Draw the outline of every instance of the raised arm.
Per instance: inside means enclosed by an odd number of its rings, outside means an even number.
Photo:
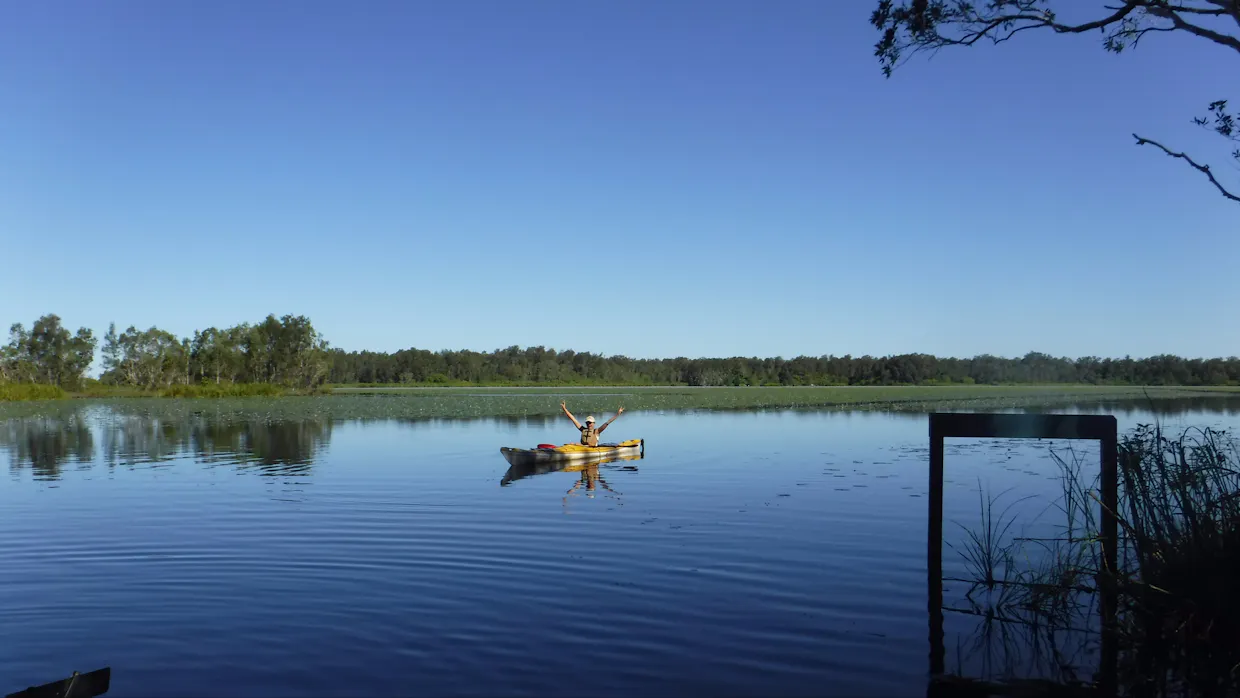
[[[613,422],[624,412],[624,408],[622,407],[617,410],[615,415],[597,428],[597,432],[601,434],[609,425]]]
[[[572,421],[579,430],[583,427],[581,425],[578,421],[571,413],[566,406],[566,404],[563,400],[561,403],[561,407],[566,416]]]

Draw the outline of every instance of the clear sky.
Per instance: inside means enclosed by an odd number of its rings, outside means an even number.
[[[334,345],[348,349],[550,347],[643,357],[927,352],[942,355],[1000,354],[1225,356],[1240,353],[1240,205],[1227,202],[1187,165],[1131,142],[1135,131],[1211,159],[1224,180],[1240,188],[1240,172],[1226,168],[1224,142],[1188,123],[1209,101],[1235,95],[1234,52],[1191,38],[1152,35],[1132,54],[1104,54],[1100,36],[1043,36],[914,58],[886,81],[873,57],[872,0],[599,2],[222,0],[177,2],[5,2],[0,21],[0,323],[25,322],[54,311],[71,327],[158,326],[178,334],[286,313],[306,314]]]

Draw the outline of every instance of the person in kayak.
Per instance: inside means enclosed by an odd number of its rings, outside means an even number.
[[[575,425],[581,433],[580,443],[586,446],[597,447],[599,442],[598,438],[601,433],[624,412],[624,407],[619,408],[614,416],[606,422],[596,428],[594,427],[595,420],[593,416],[588,416],[584,426],[573,416],[566,406],[566,403],[562,400],[561,405],[562,410]]]

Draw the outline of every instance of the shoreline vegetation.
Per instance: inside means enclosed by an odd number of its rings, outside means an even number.
[[[55,314],[41,316],[28,331],[20,322],[11,326],[9,343],[0,347],[0,401],[127,397],[271,397],[389,389],[504,388],[715,388],[836,390],[897,387],[902,389],[1023,388],[1077,392],[1087,389],[1143,390],[1176,386],[1197,391],[1210,387],[1240,387],[1240,358],[1187,359],[1167,354],[1145,358],[1058,358],[1033,351],[1018,359],[981,355],[966,359],[907,354],[880,357],[826,356],[637,359],[539,347],[510,347],[489,352],[408,349],[390,353],[333,349],[306,316],[267,316],[262,322],[194,331],[192,337],[180,337],[154,326],[143,331],[131,326],[119,333],[112,323],[99,344],[92,329],[82,327],[72,334]],[[99,378],[87,377],[98,347],[102,358]],[[831,399],[815,398],[817,404],[834,405]],[[782,398],[782,402],[797,404],[800,399]]]
[[[495,384],[442,386],[434,384],[400,385],[321,385],[307,390],[265,383],[241,383],[176,385],[155,389],[110,385],[91,380],[74,390],[43,384],[0,384],[0,402],[174,398],[187,399],[266,398],[339,396],[404,397],[412,398],[485,396],[518,398],[522,397],[587,395],[627,398],[647,396],[676,397],[689,409],[727,408],[736,405],[750,408],[876,406],[894,407],[904,403],[996,402],[1017,401],[1022,406],[1053,406],[1066,402],[1236,396],[1240,400],[1240,386],[1107,386],[1072,384],[832,386],[741,386],[581,385]]]
[[[33,383],[0,384],[0,402],[52,400],[126,398],[222,398],[245,397],[275,397],[299,395],[330,394],[331,388],[324,386],[309,390],[300,390],[274,384],[253,384],[247,383],[225,384],[176,385],[155,389],[145,389],[136,387],[108,385],[92,381],[69,391],[59,386]]]
[[[1119,410],[1141,408],[1183,410],[1228,408],[1240,411],[1240,388],[1118,387],[1080,386],[919,386],[730,388],[668,387],[576,387],[358,388],[306,395],[205,396],[215,399],[172,399],[134,392],[115,391],[81,395],[86,399],[61,399],[0,402],[0,420],[78,411],[98,405],[121,413],[171,416],[193,413],[228,420],[239,419],[267,421],[309,419],[351,420],[355,419],[442,420],[494,418],[498,419],[559,420],[561,399],[586,412],[606,412],[622,405],[629,412],[744,411],[870,411],[911,414],[945,411],[1039,410],[1085,406]]]

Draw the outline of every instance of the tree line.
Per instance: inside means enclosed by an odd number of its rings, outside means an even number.
[[[1078,383],[1108,385],[1240,385],[1240,358],[1188,359],[1168,354],[1146,358],[1058,358],[1034,351],[1016,359],[985,355],[968,358],[941,358],[922,353],[879,357],[834,356],[783,358],[708,358],[636,359],[538,347],[521,348],[514,346],[494,352],[403,350],[392,353],[329,351],[331,383],[397,384],[599,384],[628,385],[751,386],[1054,383]]]
[[[1116,385],[1240,385],[1240,358],[1188,359],[1172,355],[1121,359],[1090,357],[1072,359],[1033,352],[1015,359],[982,354],[971,358],[941,358],[926,354],[776,358],[697,358],[642,359],[536,347],[510,347],[489,352],[411,349],[393,352],[345,351],[331,347],[306,316],[269,316],[259,323],[196,330],[191,337],[180,337],[156,327],[140,330],[132,326],[119,333],[113,323],[102,339],[100,383],[152,390],[178,385],[255,383],[309,389],[324,384],[387,384],[480,385],[488,384],[753,386],[1053,383]],[[84,384],[99,342],[88,327],[71,333],[54,313],[39,318],[28,332],[21,323],[11,326],[9,343],[0,349],[0,382],[47,384],[72,389]]]
[[[130,326],[119,334],[114,323],[110,325],[101,345],[102,370],[98,381],[104,384],[153,390],[177,385],[254,383],[280,385],[292,388],[313,388],[328,379],[327,343],[305,316],[286,315],[280,318],[270,315],[260,323],[195,331],[192,337],[180,337],[154,326],[143,330]],[[48,384],[72,390],[84,384],[98,343],[91,329],[81,328],[72,335],[56,314],[49,314],[39,318],[28,332],[20,322],[11,326],[9,343],[0,349],[0,382]]]

